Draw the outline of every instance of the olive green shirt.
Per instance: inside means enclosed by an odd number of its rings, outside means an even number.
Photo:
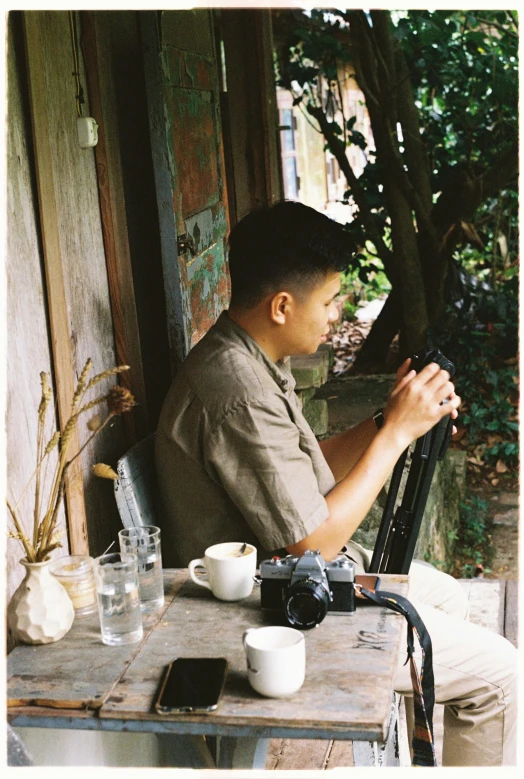
[[[223,312],[213,327],[191,351],[178,372],[163,406],[156,436],[156,463],[161,505],[159,523],[162,529],[162,553],[165,566],[187,566],[190,560],[202,556],[207,546],[226,541],[245,541],[253,544],[259,549],[259,561],[271,553],[301,540],[314,531],[329,515],[324,496],[335,486],[335,480],[310,427],[303,416],[294,388],[294,378],[284,364],[271,361],[253,339]]]

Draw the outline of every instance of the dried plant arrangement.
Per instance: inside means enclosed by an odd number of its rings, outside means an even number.
[[[37,458],[36,467],[18,501],[14,503],[7,497],[7,505],[15,530],[7,535],[17,540],[23,545],[27,562],[41,562],[49,558],[51,552],[62,545],[60,539],[65,533],[56,529],[59,509],[64,495],[69,468],[93,439],[114,417],[130,410],[136,403],[132,393],[120,385],[114,385],[108,393],[86,401],[86,394],[104,380],[130,369],[125,365],[109,369],[88,379],[93,365],[89,358],[83,368],[75,388],[69,417],[60,430],[56,430],[47,441],[45,432],[47,412],[51,404],[52,394],[48,374],[40,372],[42,394],[38,410],[37,433]],[[86,423],[91,434],[74,455],[68,459],[70,444],[80,416],[102,404],[107,403],[107,415],[97,414]],[[19,512],[20,503],[34,481],[33,531],[31,539],[25,531]],[[56,448],[58,453],[56,465],[47,494],[43,496],[42,481],[42,465]],[[98,462],[93,468],[95,475],[105,478],[116,479],[117,475],[110,466]]]

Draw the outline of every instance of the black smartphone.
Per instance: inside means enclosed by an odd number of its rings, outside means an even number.
[[[216,710],[224,687],[229,662],[224,658],[177,658],[168,664],[155,705],[155,710],[160,714],[187,712],[210,712]]]

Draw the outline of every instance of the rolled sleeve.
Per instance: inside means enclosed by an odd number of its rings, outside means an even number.
[[[240,404],[231,411],[208,439],[206,456],[208,469],[222,485],[257,537],[266,549],[276,549],[298,542],[314,531],[328,516],[328,507],[320,489],[310,455],[302,449],[300,432],[283,404]]]

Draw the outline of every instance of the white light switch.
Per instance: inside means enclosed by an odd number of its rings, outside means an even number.
[[[96,146],[98,139],[98,126],[95,119],[91,117],[77,117],[77,126],[79,143],[82,148],[88,148]]]

